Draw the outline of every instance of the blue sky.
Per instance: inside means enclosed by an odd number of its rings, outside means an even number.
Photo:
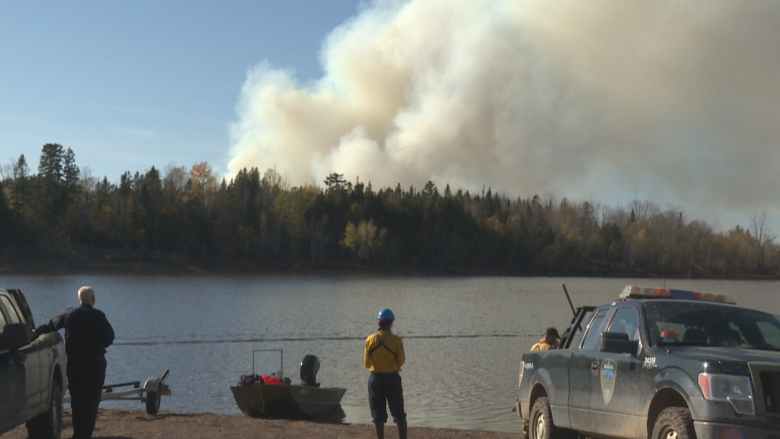
[[[322,76],[319,54],[323,38],[338,25],[358,13],[360,2],[355,0],[229,1],[145,1],[3,2],[0,6],[0,161],[4,165],[24,154],[31,168],[35,172],[43,143],[55,142],[74,149],[78,166],[89,167],[93,175],[116,181],[124,170],[145,172],[153,165],[163,169],[170,163],[189,167],[194,163],[206,160],[224,175],[229,152],[228,125],[236,120],[235,108],[248,70],[264,60],[278,68],[293,69],[297,78],[306,83]]]

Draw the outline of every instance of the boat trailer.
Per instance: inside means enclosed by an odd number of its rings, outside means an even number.
[[[112,400],[139,400],[146,404],[146,414],[155,415],[159,412],[161,395],[172,395],[168,385],[164,383],[170,373],[167,368],[161,377],[150,377],[146,381],[142,388],[139,381],[107,385],[102,387],[101,401]],[[115,391],[116,388],[131,387],[133,388],[127,390]],[[64,398],[64,402],[70,403],[71,398],[68,396]]]

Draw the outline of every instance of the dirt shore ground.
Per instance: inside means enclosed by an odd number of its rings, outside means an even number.
[[[349,425],[323,424],[301,421],[255,419],[243,416],[231,416],[208,414],[182,414],[163,412],[154,416],[148,415],[142,411],[110,410],[100,410],[93,439],[209,439],[216,438],[267,439],[338,438],[375,438],[373,425]],[[521,435],[508,433],[422,428],[410,427],[408,437],[415,439],[464,439],[468,438],[503,439],[519,439]],[[1,435],[2,439],[21,439],[27,437],[27,429],[22,426]],[[62,439],[70,438],[72,434],[70,419],[70,411],[66,410],[63,417]],[[389,439],[398,438],[394,425],[388,425],[385,430],[385,436]]]

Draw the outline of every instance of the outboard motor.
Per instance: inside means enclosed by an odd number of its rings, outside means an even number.
[[[318,372],[320,364],[319,360],[316,356],[312,355],[306,355],[302,361],[300,371],[300,376],[302,381],[302,385],[317,387],[319,387],[319,383],[316,383],[316,376]]]

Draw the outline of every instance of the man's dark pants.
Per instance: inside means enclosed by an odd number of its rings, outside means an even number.
[[[397,373],[378,373],[374,372],[370,375],[368,384],[369,390],[369,400],[372,418],[374,422],[384,424],[388,418],[386,407],[387,404],[395,422],[402,423],[406,421],[406,415],[404,411],[404,405],[401,375]]]
[[[73,439],[90,439],[94,429],[99,404],[101,400],[101,394],[105,379],[106,361],[103,356],[93,357],[67,357],[67,373],[69,389],[71,397],[72,421],[74,433]]]

